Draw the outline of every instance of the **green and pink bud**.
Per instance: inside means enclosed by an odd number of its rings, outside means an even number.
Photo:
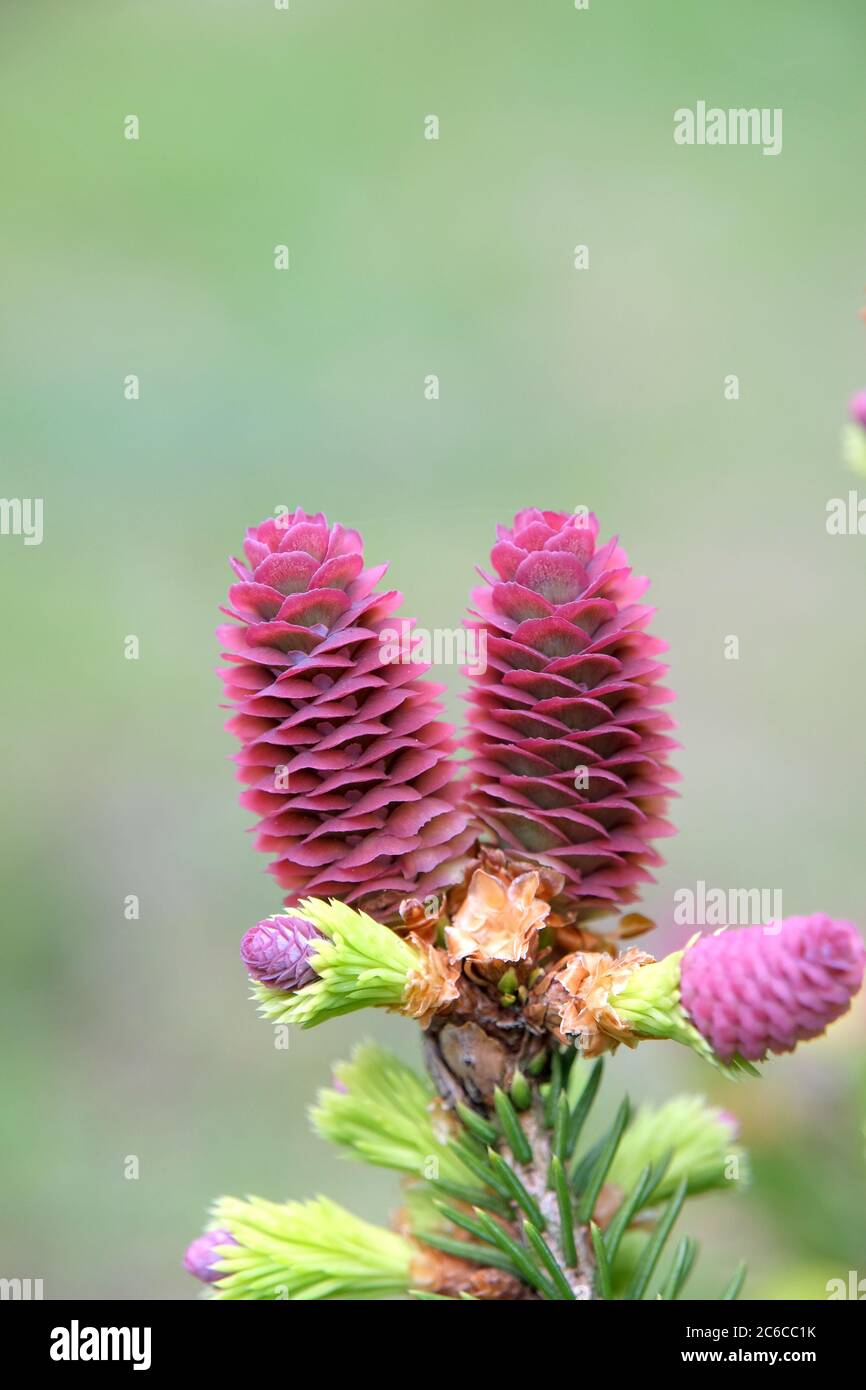
[[[208,1230],[189,1244],[184,1256],[184,1266],[189,1273],[203,1282],[211,1284],[223,1277],[223,1272],[220,1267],[225,1253],[224,1247],[234,1247],[237,1243],[229,1231],[224,1229]]]
[[[275,990],[289,992],[300,990],[318,977],[310,962],[317,942],[322,940],[322,933],[308,920],[299,916],[276,915],[258,923],[247,931],[241,942],[240,954],[242,962],[251,978]]]
[[[844,429],[843,436],[843,456],[849,467],[855,472],[866,473],[866,390],[861,390],[850,399],[848,408],[849,420]]]
[[[700,1096],[680,1096],[660,1106],[642,1105],[620,1141],[607,1180],[627,1192],[634,1187],[646,1165],[663,1167],[664,1176],[652,1195],[653,1206],[670,1197],[684,1178],[690,1194],[726,1189],[733,1182],[745,1187],[749,1174],[747,1156],[738,1143],[738,1120],[728,1112],[706,1104]]]
[[[214,1215],[221,1229],[205,1233],[187,1252],[187,1268],[212,1286],[211,1297],[222,1300],[384,1299],[405,1294],[418,1280],[412,1276],[413,1245],[400,1234],[374,1226],[324,1198],[279,1204],[253,1197],[243,1200],[224,1196],[216,1205]],[[210,1243],[221,1268],[214,1270],[207,1251]]]
[[[793,917],[767,927],[756,926],[727,930],[694,939],[686,949],[635,970],[610,1003],[634,1038],[671,1038],[685,1043],[726,1070],[753,1070],[751,1064],[771,1054],[790,1052],[798,1043],[821,1035],[828,1025],[845,1013],[861,985],[866,964],[866,946],[852,923],[817,914],[807,917]]]
[[[303,918],[278,919],[293,924],[288,927],[274,927],[275,919],[257,925],[245,939],[246,958],[280,982],[271,984],[247,965],[254,980],[254,993],[262,1016],[275,1024],[293,1023],[306,1028],[365,1007],[386,1008],[416,1018],[425,1028],[434,1014],[448,1007],[457,997],[459,968],[441,951],[410,933],[405,938],[366,914],[336,900],[310,899],[300,902]]]

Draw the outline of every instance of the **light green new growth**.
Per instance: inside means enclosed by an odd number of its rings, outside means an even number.
[[[254,1197],[244,1200],[224,1196],[214,1205],[214,1226],[228,1230],[239,1244],[225,1247],[220,1267],[225,1273],[210,1291],[219,1300],[295,1300],[380,1298],[408,1292],[412,1247],[404,1237],[366,1222],[322,1196],[308,1202],[273,1203]]]
[[[680,1096],[657,1108],[643,1106],[622,1138],[609,1173],[609,1181],[628,1193],[633,1189],[643,1169],[648,1165],[653,1168],[669,1154],[669,1161],[662,1180],[648,1199],[654,1204],[671,1196],[681,1180],[686,1178],[689,1195],[724,1188],[734,1183],[744,1184],[748,1179],[746,1152],[733,1140],[731,1128],[722,1111],[707,1105],[701,1097]]]
[[[403,1210],[407,1219],[409,1228],[414,1236],[422,1240],[429,1234],[440,1234],[453,1228],[436,1204],[439,1199],[436,1190],[426,1183],[409,1183],[402,1194]]]
[[[418,950],[391,930],[365,914],[335,900],[325,901],[311,898],[300,902],[299,912],[324,934],[325,939],[316,942],[310,964],[320,978],[295,993],[288,994],[260,984],[253,985],[253,997],[258,1001],[260,1014],[273,1023],[292,1023],[307,1028],[364,1007],[400,1008],[410,975],[423,968],[423,957]]]
[[[735,1078],[744,1073],[758,1075],[757,1069],[739,1056],[735,1056],[728,1062],[723,1062],[691,1022],[680,1005],[680,964],[684,951],[680,950],[633,971],[622,989],[611,996],[611,1003],[620,1017],[642,1038],[675,1040],[688,1046],[730,1078]]]
[[[866,475],[866,432],[861,426],[850,423],[844,427],[843,436],[843,458],[848,467],[856,472]]]
[[[629,1131],[629,1103],[625,1099],[606,1135],[584,1150],[577,1146],[599,1085],[603,1061],[586,1064],[574,1051],[551,1054],[548,1099],[556,1092],[556,1104],[537,1103],[527,1132],[509,1095],[496,1091],[496,1124],[466,1107],[439,1132],[438,1100],[430,1083],[374,1044],[364,1044],[335,1072],[345,1091],[334,1088],[321,1094],[313,1118],[318,1132],[357,1158],[404,1170],[415,1177],[407,1185],[399,1224],[412,1238],[368,1224],[326,1199],[280,1205],[255,1198],[222,1198],[214,1207],[212,1229],[225,1230],[234,1242],[217,1247],[219,1279],[209,1286],[209,1297],[233,1300],[304,1300],[442,1296],[434,1252],[458,1258],[467,1288],[473,1267],[497,1271],[524,1284],[544,1299],[572,1301],[588,1294],[594,1278],[591,1267],[584,1268],[579,1230],[590,1231],[595,1255],[595,1290],[603,1297],[678,1297],[697,1253],[694,1241],[682,1240],[655,1294],[647,1290],[687,1192],[721,1184],[723,1158],[738,1154],[723,1114],[690,1097],[655,1110],[643,1109]],[[595,1216],[598,1198],[616,1185],[626,1194],[604,1230]],[[632,1223],[648,1205],[659,1206],[650,1232],[632,1232]],[[531,1134],[531,1165],[523,1162]],[[542,1187],[528,1181],[534,1166]],[[548,1159],[546,1182],[538,1163]],[[738,1281],[725,1296],[736,1297]]]
[[[335,1075],[346,1088],[344,1093],[332,1087],[321,1089],[310,1115],[314,1129],[325,1139],[341,1146],[350,1156],[376,1165],[399,1170],[418,1178],[438,1178],[476,1188],[476,1180],[448,1143],[453,1134],[453,1123],[446,1118],[431,1084],[388,1052],[369,1042],[355,1048],[351,1061],[336,1065]]]

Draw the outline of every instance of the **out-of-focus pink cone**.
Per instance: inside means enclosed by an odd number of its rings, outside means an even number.
[[[439,718],[441,688],[425,678],[428,665],[382,655],[401,594],[374,588],[387,567],[364,569],[360,534],[328,522],[324,515],[295,511],[248,530],[244,546],[247,562],[231,561],[239,580],[230,588],[228,615],[237,620],[218,629],[228,666],[220,673],[235,715],[227,725],[243,744],[237,759],[239,780],[248,785],[241,802],[259,817],[256,847],[274,856],[270,868],[286,891],[290,906],[303,895],[333,896],[386,917],[404,894],[426,895],[459,876],[455,864],[474,839],[454,781],[453,728]]]
[[[861,390],[852,397],[849,403],[849,413],[852,420],[866,431],[866,390]]]
[[[471,628],[486,640],[487,669],[475,678],[470,696],[471,806],[507,852],[540,860],[565,874],[565,894],[584,916],[614,904],[632,902],[661,859],[651,845],[656,838],[673,832],[664,815],[676,773],[668,766],[673,720],[658,707],[673,697],[659,682],[667,668],[658,661],[665,644],[645,631],[653,610],[639,602],[648,581],[633,575],[617,539],[599,545],[596,517],[530,509],[518,513],[511,528],[501,527],[490,558],[495,574],[473,593]]]
[[[769,928],[757,926],[730,930],[703,937],[685,951],[681,963],[680,1001],[685,1012],[719,1057],[728,1062],[735,1053],[750,1061],[760,1060],[767,1053],[790,1052],[797,1043],[820,1035],[831,1022],[846,1012],[863,979],[866,949],[859,933],[852,923],[817,914],[807,917],[791,917]]]

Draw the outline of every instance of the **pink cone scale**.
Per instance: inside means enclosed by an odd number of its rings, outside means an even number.
[[[673,697],[659,682],[667,668],[658,660],[666,645],[646,632],[653,610],[640,602],[648,581],[634,575],[615,538],[600,545],[595,516],[527,509],[517,514],[511,527],[499,527],[491,558],[493,572],[473,594],[469,627],[486,636],[487,670],[475,679],[470,694],[471,808],[507,852],[544,861],[566,875],[565,895],[586,915],[637,899],[640,884],[653,880],[650,870],[662,862],[651,842],[673,832],[664,814],[676,774],[668,765],[673,721],[660,707]]]
[[[849,922],[818,914],[807,917],[791,917],[769,928],[759,926],[734,929],[702,937],[684,953],[681,963],[680,1002],[690,1020],[719,1057],[728,1062],[736,1053],[748,1061],[758,1061],[768,1053],[790,1052],[798,1043],[821,1035],[829,1024],[846,1012],[863,979],[866,949],[858,930]]]
[[[225,611],[233,621],[218,629],[227,665],[220,673],[234,714],[227,726],[242,743],[236,759],[239,780],[247,786],[241,803],[258,817],[256,847],[273,856],[270,868],[292,903],[305,895],[331,896],[386,918],[403,895],[432,893],[456,878],[455,864],[475,839],[454,778],[454,730],[440,718],[439,687],[426,678],[428,666],[413,660],[395,662],[383,656],[401,594],[375,588],[386,567],[365,568],[360,534],[299,509],[249,529],[244,543],[245,561],[231,561],[237,576]]]

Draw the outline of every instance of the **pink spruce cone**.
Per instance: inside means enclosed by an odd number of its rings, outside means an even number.
[[[684,953],[681,964],[680,1002],[694,1025],[725,1062],[737,1053],[750,1062],[762,1059],[767,1052],[790,1052],[797,1043],[820,1035],[831,1022],[846,1012],[863,979],[866,947],[852,923],[817,914],[807,917],[791,917],[768,929],[757,925],[702,937]]]
[[[433,892],[460,874],[455,864],[474,839],[454,781],[453,728],[439,719],[441,687],[423,678],[428,665],[383,659],[380,636],[403,596],[374,590],[387,566],[364,569],[360,534],[299,510],[249,529],[244,545],[248,565],[231,560],[239,581],[230,588],[228,614],[239,622],[218,629],[228,666],[220,672],[228,698],[236,712],[226,725],[241,740],[237,778],[249,786],[240,801],[259,817],[256,847],[274,856],[270,868],[284,889],[290,906],[302,895],[334,896],[386,917],[403,895]]]
[[[497,576],[474,591],[471,627],[487,640],[487,671],[476,678],[470,695],[471,807],[506,850],[553,865],[566,876],[565,895],[584,917],[636,899],[639,884],[653,880],[648,870],[662,862],[650,841],[673,832],[664,815],[675,773],[668,765],[673,720],[657,707],[673,697],[658,682],[667,668],[657,660],[666,645],[645,631],[653,610],[639,602],[649,582],[633,575],[615,538],[599,546],[596,517],[528,509],[516,515],[512,528],[499,527],[490,560]]]

